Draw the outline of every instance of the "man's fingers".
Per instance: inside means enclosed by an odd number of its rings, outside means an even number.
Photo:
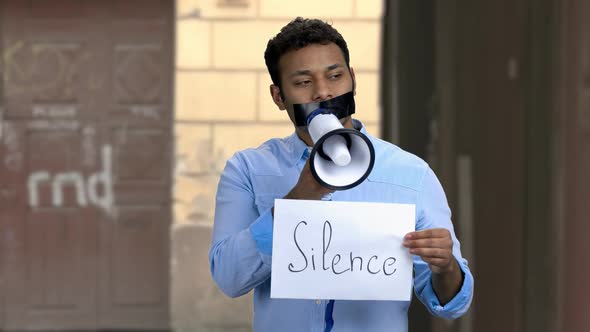
[[[403,243],[405,247],[410,248],[452,248],[452,240],[449,238],[427,238],[425,239],[409,240],[405,240]]]
[[[447,237],[450,238],[450,233],[447,229],[443,228],[438,228],[434,229],[429,229],[408,233],[405,237],[405,239],[409,240],[413,240],[431,238],[443,238]]]
[[[420,256],[423,260],[434,258],[446,259],[448,260],[452,255],[451,251],[447,249],[431,248],[418,248],[414,249],[410,249],[411,254]]]
[[[451,262],[449,259],[435,258],[426,258],[422,260],[424,261],[429,264],[429,265],[434,266],[441,268],[443,268],[447,267],[450,263]]]
[[[450,232],[444,228],[440,228],[436,229],[430,229],[408,233],[404,238],[403,245],[408,248],[411,254],[418,256],[429,265],[431,270],[436,273],[440,273],[444,271],[448,271],[452,266],[453,258],[452,250],[453,244]]]

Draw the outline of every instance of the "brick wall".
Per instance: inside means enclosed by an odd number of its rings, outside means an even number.
[[[365,123],[371,133],[378,135],[379,115],[378,101],[380,22],[382,0],[323,0],[320,7],[317,1],[307,0],[292,1],[274,0],[225,1],[215,0],[178,0],[177,4],[176,95],[176,166],[174,200],[175,223],[189,222],[212,225],[214,195],[219,174],[228,158],[237,150],[258,145],[273,136],[286,136],[293,131],[286,112],[279,111],[272,102],[268,90],[270,79],[264,64],[263,54],[267,42],[278,30],[295,16],[316,17],[332,22],[348,42],[351,54],[351,62],[357,77],[357,117]]]
[[[269,138],[286,136],[292,133],[293,128],[286,113],[278,110],[269,96],[270,78],[265,68],[263,56],[267,41],[295,16],[320,18],[332,23],[348,42],[351,55],[351,65],[355,70],[357,81],[357,118],[363,121],[370,133],[378,136],[379,116],[380,112],[378,102],[380,23],[383,4],[381,0],[301,0],[295,1],[269,0],[177,0],[176,81],[175,112],[176,161],[174,195],[175,226],[173,232],[173,317],[178,331],[198,330],[203,331],[224,329],[228,331],[248,330],[251,313],[249,297],[225,301],[202,270],[207,267],[207,250],[209,243],[197,243],[209,238],[213,221],[215,193],[218,179],[227,159],[238,150],[257,146]],[[186,257],[187,251],[194,254],[194,260]],[[227,310],[241,314],[223,315]]]

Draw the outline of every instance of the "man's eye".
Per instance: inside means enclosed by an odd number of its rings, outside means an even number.
[[[297,86],[306,86],[311,84],[311,80],[301,80],[303,81],[298,81],[294,84]]]
[[[340,73],[336,74],[334,74],[329,76],[330,79],[333,80],[340,78],[343,75]]]

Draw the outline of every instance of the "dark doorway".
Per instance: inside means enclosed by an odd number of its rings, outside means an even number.
[[[558,227],[552,216],[556,202],[553,198],[553,117],[556,72],[555,68],[558,22],[557,1],[502,0],[478,2],[455,0],[442,2],[428,1],[388,1],[384,29],[383,136],[427,160],[441,179],[453,212],[453,219],[457,234],[463,245],[463,255],[469,259],[475,276],[474,302],[468,316],[451,323],[433,319],[423,310],[418,309],[410,313],[410,331],[551,331],[555,325],[557,302],[557,255],[558,239],[554,236]]]

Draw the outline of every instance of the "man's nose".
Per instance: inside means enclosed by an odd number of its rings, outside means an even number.
[[[317,102],[330,99],[333,97],[330,88],[329,84],[324,80],[319,80],[315,82],[314,87],[314,92],[313,101]]]

